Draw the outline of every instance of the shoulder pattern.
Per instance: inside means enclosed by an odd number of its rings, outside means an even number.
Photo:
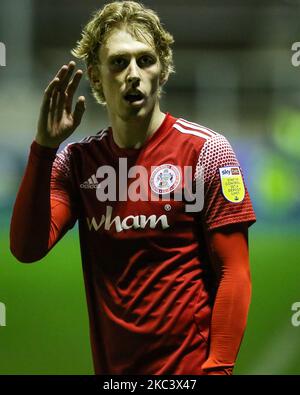
[[[217,135],[218,135],[218,133],[204,126],[186,120],[182,118],[180,118],[174,123],[173,127],[181,133],[186,134],[192,135],[203,139],[207,140]]]
[[[212,139],[207,140],[203,146],[199,155],[194,178],[197,179],[200,177],[204,177],[204,182],[206,183],[214,177],[218,171],[219,168],[227,166],[239,166],[239,163],[233,150],[229,142],[222,134],[217,134],[211,138]]]

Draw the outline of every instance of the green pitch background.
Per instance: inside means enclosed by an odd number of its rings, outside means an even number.
[[[0,374],[93,374],[88,332],[88,320],[77,233],[77,228],[67,235],[43,261],[32,264],[21,264],[9,253],[7,233],[1,235],[1,252],[0,301],[6,305],[6,327],[0,327]],[[294,233],[277,234],[259,230],[254,225],[250,233],[251,257],[253,292],[248,324],[236,366],[235,374],[300,374],[300,327],[293,327],[291,323],[292,312],[291,305],[300,300],[300,267],[299,263],[300,249],[299,237]]]

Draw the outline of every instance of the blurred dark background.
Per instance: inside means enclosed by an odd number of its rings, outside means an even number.
[[[156,10],[165,26],[175,37],[174,54],[176,72],[167,83],[162,103],[162,110],[209,127],[225,135],[231,143],[240,161],[257,215],[257,222],[250,231],[253,295],[248,327],[237,364],[236,373],[300,374],[300,329],[291,325],[291,304],[300,299],[299,283],[300,223],[300,67],[293,60],[292,44],[300,41],[300,0],[272,1],[181,1],[177,0],[147,1],[142,3]],[[27,159],[30,144],[35,134],[36,124],[43,91],[62,64],[72,59],[71,52],[91,14],[106,3],[102,1],[38,0],[0,0],[0,41],[6,45],[6,67],[0,67],[0,238],[1,243],[0,268],[0,301],[7,305],[7,327],[0,327],[0,373],[90,373],[91,368],[86,311],[76,231],[71,232],[41,264],[26,267],[19,265],[9,252],[8,233],[12,206]],[[87,96],[87,110],[80,128],[69,140],[74,141],[98,131],[108,124],[105,109],[94,102],[86,79],[81,82],[78,94]],[[20,334],[22,324],[27,329]]]

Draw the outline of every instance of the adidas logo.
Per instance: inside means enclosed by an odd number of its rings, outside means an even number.
[[[95,175],[93,174],[88,180],[81,184],[80,183],[80,188],[87,189],[96,189],[98,187],[99,183]]]

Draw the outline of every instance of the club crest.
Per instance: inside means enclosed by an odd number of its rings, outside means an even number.
[[[164,164],[155,168],[151,175],[150,182],[150,186],[153,192],[160,194],[166,194],[171,192],[176,189],[180,182],[181,178],[180,172],[178,168],[174,165],[170,164]]]

